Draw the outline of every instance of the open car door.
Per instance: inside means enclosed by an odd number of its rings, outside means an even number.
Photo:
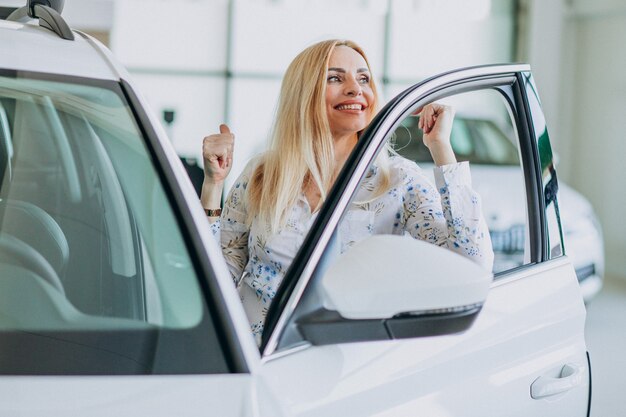
[[[573,267],[566,256],[560,224],[557,181],[547,129],[535,86],[528,65],[498,65],[462,69],[432,77],[401,92],[382,109],[361,137],[283,281],[268,316],[261,348],[265,360],[261,372],[274,393],[279,393],[285,409],[297,416],[393,415],[464,416],[588,416],[590,396],[590,373],[584,337],[585,309]],[[488,212],[490,202],[505,198],[511,208],[506,213],[521,219],[521,224],[510,225],[506,219],[486,215],[496,255],[494,271],[486,271],[449,250],[401,236],[365,236],[361,243],[340,254],[341,227],[368,172],[387,140],[395,140],[397,152],[411,160],[416,140],[416,111],[434,101],[451,104],[458,113],[474,113],[503,126],[511,147],[478,149],[471,147],[472,128],[454,123],[451,140],[460,161],[469,152],[497,152],[514,164],[482,167],[480,175],[473,176],[474,186],[482,195],[484,212]]]

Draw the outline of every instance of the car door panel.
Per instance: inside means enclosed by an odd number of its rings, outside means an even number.
[[[313,346],[305,344],[281,345],[281,333],[290,334],[290,316],[298,314],[298,303],[307,304],[307,283],[301,278],[315,268],[310,264],[298,266],[300,282],[292,283],[292,296],[282,294],[284,313],[269,327],[275,333],[265,336],[263,347],[265,356],[261,372],[274,391],[281,393],[280,398],[287,411],[298,416],[330,416],[361,415],[392,416],[415,415],[442,416],[518,416],[541,415],[577,417],[587,415],[589,396],[589,373],[584,336],[585,309],[574,270],[568,258],[563,256],[550,261],[545,213],[540,169],[539,152],[532,127],[531,112],[541,111],[535,106],[528,108],[525,89],[518,86],[511,90],[511,101],[523,159],[527,206],[527,240],[530,254],[524,266],[499,274],[477,319],[469,331],[460,334],[412,339]],[[468,90],[466,82],[476,88],[477,79],[490,89],[490,79],[506,79],[509,83],[513,72],[518,84],[529,71],[525,66],[503,66],[500,71],[488,67],[482,75],[479,68],[459,72],[458,80],[450,73],[435,77],[414,88],[432,96],[439,89],[448,88],[451,92]],[[411,92],[407,90],[395,99],[398,106],[384,109],[370,147],[380,146],[375,137],[388,135],[401,114],[407,114],[421,98],[409,99]],[[331,236],[337,218],[320,211],[318,219],[326,219],[325,230],[316,230],[316,239],[321,240],[328,236],[329,247],[333,246]],[[314,262],[327,262],[316,246],[308,254]],[[347,206],[329,196],[337,211],[342,211]],[[352,189],[354,178],[348,178],[343,193]],[[362,158],[368,157],[370,149],[357,149]],[[358,166],[352,170],[352,175],[361,176]]]
[[[292,413],[297,416],[394,415],[462,416],[520,416],[539,415],[562,416],[583,416],[587,412],[588,378],[584,342],[581,345],[585,312],[584,303],[569,303],[569,299],[580,297],[580,290],[569,261],[563,258],[501,279],[495,283],[481,313],[472,328],[465,334],[398,341],[357,343],[326,346],[314,346],[267,362],[262,372]],[[537,400],[530,397],[531,384],[540,377],[556,378],[566,364],[577,365],[583,369],[579,385],[561,394]],[[289,375],[297,375],[298,383],[294,384]],[[537,287],[544,291],[536,295]]]

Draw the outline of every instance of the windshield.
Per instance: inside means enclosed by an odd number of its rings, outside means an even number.
[[[40,75],[26,77],[0,74],[0,345],[20,345],[30,353],[11,358],[4,356],[0,364],[0,373],[200,373],[220,354],[208,339],[212,333],[196,272],[173,210],[148,151],[143,136],[118,83]],[[67,361],[74,354],[80,361]]]

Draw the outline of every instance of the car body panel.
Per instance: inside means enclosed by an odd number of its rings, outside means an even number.
[[[0,41],[3,47],[3,52],[0,56],[0,68],[9,68],[20,71],[41,71],[43,62],[45,62],[45,73],[111,80],[119,79],[121,67],[117,66],[113,67],[109,62],[115,62],[103,59],[100,50],[93,47],[94,41],[89,41],[83,36],[76,36],[74,41],[68,41],[60,38],[51,31],[31,23],[23,23],[0,20]],[[72,56],[72,65],[68,65],[68,56]]]
[[[261,372],[294,416],[398,415],[459,416],[524,416],[539,415],[562,416],[586,416],[588,373],[577,388],[558,398],[535,400],[529,396],[530,387],[539,376],[559,374],[561,363],[575,363],[586,368],[585,346],[583,340],[585,309],[582,301],[572,303],[566,300],[580,299],[580,291],[569,262],[564,257],[495,283],[478,318],[470,330],[464,334],[397,341],[309,347],[266,362]],[[298,383],[294,385],[289,375],[298,375]],[[537,295],[536,288],[541,288],[544,292]]]
[[[18,415],[26,417],[46,415],[51,417],[72,416],[109,416],[116,415],[165,417],[175,415],[196,416],[217,415],[227,417],[251,417],[256,415],[249,399],[254,397],[251,375],[199,376],[119,376],[97,377],[0,377],[0,387],[2,399],[0,406],[0,415]]]

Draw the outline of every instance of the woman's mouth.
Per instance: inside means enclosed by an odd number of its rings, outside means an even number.
[[[341,104],[337,106],[336,105],[335,109],[340,110],[356,110],[360,111],[363,110],[363,105],[359,104]]]

